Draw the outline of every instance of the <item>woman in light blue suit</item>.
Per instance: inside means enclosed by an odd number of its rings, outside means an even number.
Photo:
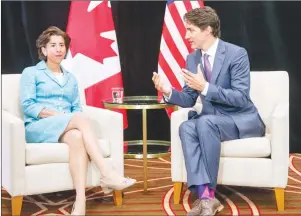
[[[24,115],[26,138],[27,143],[51,143],[64,142],[70,147],[69,156],[70,170],[76,191],[76,199],[72,213],[74,215],[85,215],[85,191],[88,157],[88,155],[97,166],[101,174],[101,185],[104,191],[109,192],[114,189],[118,190],[122,190],[134,184],[136,180],[122,177],[110,168],[106,166],[103,157],[98,149],[96,136],[95,136],[88,120],[84,115],[81,108],[77,81],[74,75],[63,69],[60,65],[65,56],[70,44],[70,39],[68,35],[57,27],[50,27],[42,33],[36,41],[39,57],[42,60],[35,66],[25,68],[21,77],[20,97],[22,108]]]

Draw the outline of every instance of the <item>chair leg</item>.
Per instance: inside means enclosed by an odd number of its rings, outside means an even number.
[[[23,196],[14,196],[16,197],[12,197],[11,202],[12,215],[20,215],[21,213],[23,198]]]
[[[122,191],[120,190],[114,190],[113,194],[114,200],[115,205],[120,206],[122,205]]]
[[[275,194],[277,205],[278,211],[284,211],[284,188],[275,188],[274,191],[275,189]]]
[[[183,182],[174,182],[174,204],[178,204],[180,203],[181,195],[183,184]]]

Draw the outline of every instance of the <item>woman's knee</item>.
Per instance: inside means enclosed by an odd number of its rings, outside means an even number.
[[[67,134],[68,132],[71,138],[79,141],[82,140],[82,132],[76,129],[74,129],[67,132]]]
[[[76,129],[72,129],[65,133],[65,135],[64,135],[62,140],[70,146],[75,147],[75,146],[79,147],[83,147],[83,138],[82,133],[81,131]]]
[[[80,126],[81,125],[88,122],[88,118],[87,117],[84,113],[80,112],[76,112],[78,113],[75,113],[71,120],[72,122],[73,123],[74,123]]]

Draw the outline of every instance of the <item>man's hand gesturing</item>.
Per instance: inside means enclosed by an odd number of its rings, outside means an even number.
[[[171,91],[171,87],[170,87],[165,83],[164,82],[160,75],[158,73],[154,72],[153,71],[153,75],[152,80],[154,83],[156,89],[161,92],[166,96],[168,97],[170,95]]]

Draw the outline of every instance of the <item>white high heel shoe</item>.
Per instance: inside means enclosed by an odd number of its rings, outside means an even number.
[[[129,187],[135,184],[136,183],[136,179],[126,178],[123,177],[123,180],[119,182],[113,182],[111,181],[113,180],[104,178],[100,179],[100,185],[102,188],[105,194],[112,192],[114,190],[124,190],[124,189]]]
[[[105,195],[106,194],[110,194],[114,189],[109,188],[104,186],[101,184],[101,187]]]
[[[71,212],[71,215],[77,215],[77,216],[81,215],[82,216],[82,214],[75,212],[74,213],[75,207],[75,203],[77,202],[74,202]],[[86,216],[86,211],[85,212],[84,216],[85,214]],[[86,207],[84,208],[86,209]]]
[[[75,206],[75,202],[72,207],[71,214],[72,215],[76,215],[74,212]]]

